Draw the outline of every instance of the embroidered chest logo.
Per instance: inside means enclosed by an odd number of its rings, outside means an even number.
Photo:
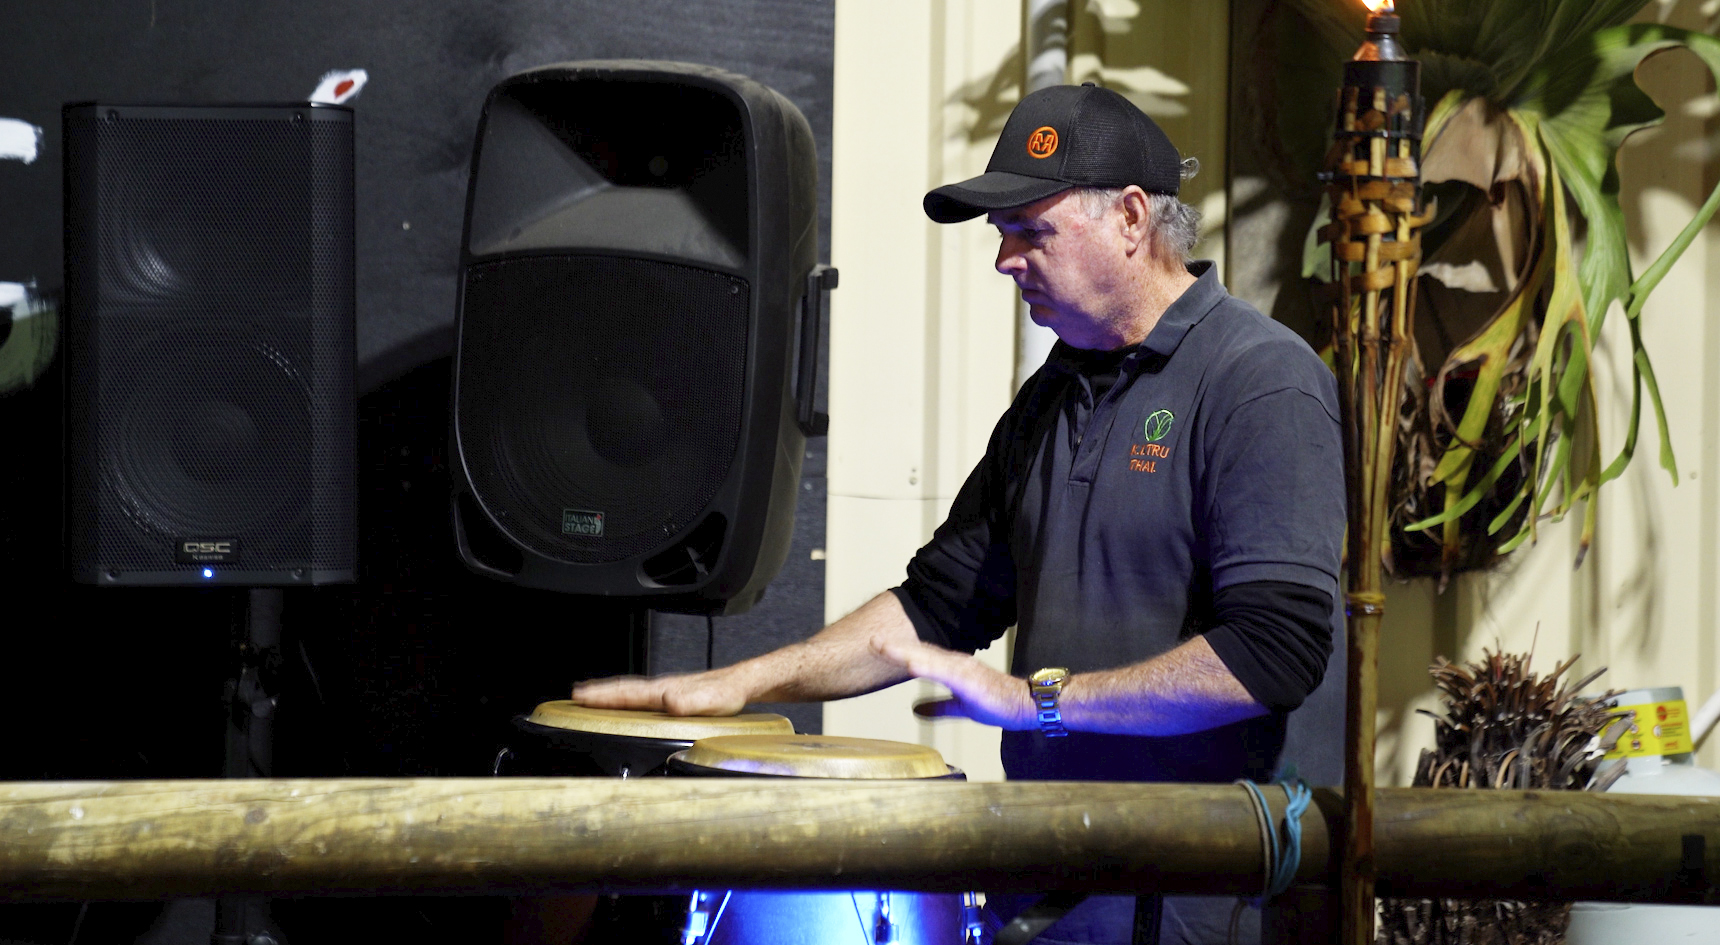
[[[1144,436],[1148,442],[1156,442],[1164,438],[1169,432],[1175,418],[1173,413],[1166,409],[1159,409],[1147,417],[1144,423]]]
[[[1130,470],[1134,472],[1155,473],[1157,461],[1170,458],[1170,448],[1157,443],[1168,435],[1175,418],[1171,410],[1159,409],[1148,416],[1143,423],[1143,435],[1147,442],[1132,444],[1129,465]]]

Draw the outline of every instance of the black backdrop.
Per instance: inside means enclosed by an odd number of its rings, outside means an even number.
[[[350,105],[356,110],[361,579],[357,585],[297,592],[288,596],[275,767],[279,775],[484,775],[511,715],[564,694],[574,679],[620,671],[628,654],[615,619],[569,598],[491,583],[464,573],[453,557],[447,510],[448,377],[459,235],[472,142],[484,95],[502,77],[543,63],[594,58],[672,59],[716,65],[773,86],[798,105],[813,125],[821,163],[821,245],[828,247],[833,0],[448,0],[407,4],[288,0],[83,0],[38,4],[6,0],[0,13],[8,54],[0,75],[0,113],[44,128],[44,151],[34,164],[0,160],[0,281],[34,281],[51,297],[62,288],[60,106],[69,101],[221,103],[304,100],[327,69],[365,68],[370,83]],[[33,387],[0,399],[0,779],[198,777],[219,774],[224,720],[220,688],[234,668],[231,647],[240,601],[233,590],[93,590],[68,583],[61,553],[60,373],[57,365]],[[652,637],[653,671],[703,668],[709,647],[719,665],[807,636],[822,623],[823,567],[810,553],[824,544],[824,443],[808,446],[790,562],[752,613],[716,620],[711,642],[704,618],[662,616]],[[0,907],[0,941],[65,941],[72,918],[66,907]],[[90,911],[80,941],[128,939],[154,915],[114,906]],[[430,902],[383,918],[389,937],[454,930]],[[818,731],[817,706],[785,708],[802,731]],[[158,920],[150,941],[184,937],[182,917]]]
[[[0,73],[0,114],[44,127],[44,150],[35,164],[0,160],[0,281],[36,281],[50,297],[62,286],[59,108],[66,101],[217,103],[303,100],[329,68],[365,68],[370,82],[356,100],[362,577],[359,584],[288,595],[278,774],[454,775],[483,773],[509,715],[563,694],[575,678],[615,672],[626,658],[612,621],[564,597],[493,584],[463,573],[452,555],[447,518],[447,397],[459,231],[473,135],[485,92],[505,75],[545,63],[590,58],[656,58],[706,63],[747,75],[786,94],[812,121],[821,159],[821,230],[827,247],[833,0],[529,0],[351,4],[319,0],[139,0],[29,4],[10,0],[0,10],[8,60]],[[220,771],[222,680],[229,674],[236,593],[218,590],[96,590],[68,584],[60,551],[60,376],[56,367],[33,388],[0,399],[0,778],[207,777]],[[789,564],[754,612],[715,620],[714,661],[724,664],[808,634],[822,623],[823,572],[810,553],[824,543],[824,446],[810,444]],[[704,618],[661,617],[652,642],[653,670],[702,668],[708,651]],[[791,710],[801,730],[818,731],[816,706]]]

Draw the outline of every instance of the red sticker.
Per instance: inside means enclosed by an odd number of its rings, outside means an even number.
[[[351,69],[347,70],[333,70],[324,74],[309,99],[312,103],[335,104],[344,104],[359,94],[365,86],[369,76],[365,69]]]

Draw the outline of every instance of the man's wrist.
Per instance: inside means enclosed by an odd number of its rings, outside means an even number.
[[[760,702],[788,702],[801,701],[795,690],[791,661],[772,659],[778,655],[775,651],[709,671],[712,677],[721,684],[730,687],[747,703]]]

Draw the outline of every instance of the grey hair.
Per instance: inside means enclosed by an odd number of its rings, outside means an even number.
[[[1151,230],[1150,235],[1156,255],[1186,263],[1191,262],[1193,249],[1199,239],[1200,212],[1172,195],[1159,193],[1148,193],[1147,198]],[[1075,189],[1089,217],[1097,219],[1114,207],[1122,197],[1123,188],[1080,187]],[[1191,157],[1181,161],[1181,178],[1186,180],[1196,175],[1200,169],[1198,159]]]

